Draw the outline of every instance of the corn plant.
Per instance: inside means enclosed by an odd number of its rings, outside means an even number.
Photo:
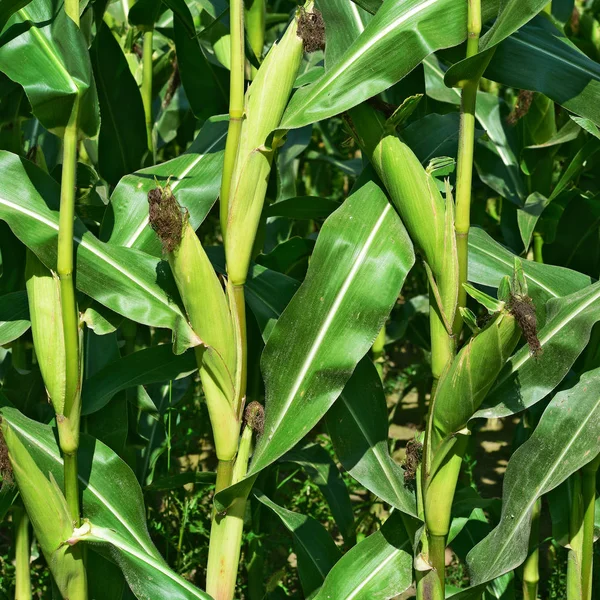
[[[0,478],[0,598],[127,599],[262,598],[472,600],[499,598],[590,600],[599,593],[594,567],[600,435],[600,294],[599,282],[600,16],[597,4],[581,0],[308,0],[301,5],[287,0],[149,0],[102,2],[23,0],[0,6]]]

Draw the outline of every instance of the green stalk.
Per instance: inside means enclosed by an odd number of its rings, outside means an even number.
[[[584,515],[582,547],[582,561],[581,565],[582,577],[582,596],[584,600],[591,600],[592,596],[594,531],[595,520],[596,478],[598,469],[600,465],[600,456],[599,456],[582,469],[582,487],[583,507]]]
[[[30,554],[29,519],[26,512],[23,508],[19,507],[13,510],[13,517],[15,529],[15,600],[31,600]]]
[[[455,225],[459,270],[459,282],[458,307],[466,307],[466,292],[462,285],[467,282],[468,272],[468,236],[470,225],[470,214],[473,162],[476,100],[479,83],[479,78],[467,81],[462,90],[461,109],[459,132],[459,142],[457,162],[456,199],[456,212]],[[468,4],[467,45],[467,58],[475,55],[478,51],[479,37],[481,30],[481,9],[480,0],[469,0]],[[462,327],[462,317],[458,309],[455,317],[454,330],[458,336]]]
[[[244,39],[244,12],[243,0],[230,0],[230,38],[231,44],[230,77],[229,123],[224,158],[223,173],[220,192],[220,220],[223,239],[225,239],[227,226],[231,189],[235,166],[237,158],[244,112],[244,72],[245,62]]]
[[[544,243],[543,238],[540,233],[534,231],[533,238],[533,257],[535,262],[541,263],[545,262],[543,260],[542,248]]]
[[[266,5],[265,0],[253,0],[245,12],[246,32],[249,44],[258,60],[260,61],[264,45],[266,18]],[[249,76],[248,79],[252,80],[257,72],[257,68],[252,65],[248,65]]]
[[[537,499],[532,511],[530,536],[529,539],[529,554],[524,564],[523,571],[523,596],[524,600],[537,600],[538,594],[539,572],[539,530],[541,507],[541,498]]]
[[[63,159],[59,223],[57,272],[60,283],[61,311],[64,338],[65,368],[65,399],[63,415],[57,415],[60,446],[64,456],[65,494],[73,521],[79,526],[80,514],[77,472],[77,452],[79,444],[79,433],[81,408],[80,387],[79,334],[78,312],[76,304],[73,276],[74,269],[73,252],[73,239],[78,133],[77,127],[78,115],[78,102],[76,101],[70,121],[66,127],[63,143]]]
[[[569,550],[567,570],[567,600],[583,600],[582,579],[582,561],[584,529],[584,513],[582,504],[582,488],[581,473],[577,472],[572,476],[573,480],[573,494],[569,526]]]
[[[382,364],[383,360],[385,344],[385,337],[386,333],[384,324],[371,348],[372,352],[373,360],[380,377],[383,377],[383,368]]]
[[[216,600],[232,600],[234,596],[241,548],[241,542],[247,497],[238,497],[224,514],[213,512],[209,549],[207,573],[207,592]],[[217,482],[215,493],[243,479],[246,473],[252,446],[252,427],[246,426],[242,434],[236,460],[225,464],[220,460],[217,471]]]
[[[141,90],[145,116],[148,149],[151,156],[154,156],[154,149],[152,129],[153,129],[152,110],[152,93],[153,71],[152,54],[153,56],[153,27],[144,31],[143,40],[143,64],[142,83]]]

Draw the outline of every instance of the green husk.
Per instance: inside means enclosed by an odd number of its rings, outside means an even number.
[[[31,250],[27,250],[26,267],[26,286],[28,298],[32,333],[37,360],[49,398],[53,405],[56,414],[63,414],[65,402],[65,368],[64,338],[60,297],[60,283],[58,277],[43,264]]]
[[[28,515],[33,526],[37,540],[49,566],[55,581],[63,597],[75,600],[86,597],[87,581],[80,549],[72,548],[64,544],[74,528],[66,501],[54,478],[50,474],[50,481],[46,478],[8,422],[4,418],[0,424],[8,452],[13,474]]]
[[[298,35],[298,21],[301,8],[290,24],[281,40],[273,45],[259,69],[245,96],[245,116],[242,126],[239,148],[232,179],[225,243],[228,275],[233,285],[238,286],[245,282],[264,201],[274,153],[281,140],[281,133],[275,136],[271,135],[278,127],[291,94],[303,55],[303,41]],[[304,9],[312,12],[312,1]]]
[[[236,455],[240,423],[240,416],[235,405],[236,396],[235,381],[237,361],[237,348],[233,322],[227,297],[217,275],[196,234],[168,186],[164,188],[158,187],[149,193],[150,213],[150,222],[160,237],[192,328],[199,338],[196,355],[214,435],[217,458],[226,461],[231,460]]]

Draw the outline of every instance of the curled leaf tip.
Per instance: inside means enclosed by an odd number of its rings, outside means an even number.
[[[170,253],[177,249],[181,242],[185,215],[174,196],[168,184],[165,188],[158,186],[148,192],[149,212],[149,221],[152,228],[158,234],[165,252]]]
[[[0,475],[3,485],[12,485],[14,481],[12,466],[10,461],[8,447],[5,440],[1,426],[0,428]],[[2,417],[0,417],[0,426],[2,423]]]
[[[297,33],[298,37],[302,39],[304,51],[310,53],[325,49],[325,23],[321,13],[315,8],[311,13],[302,8],[299,15]]]
[[[264,414],[264,408],[259,402],[253,401],[245,408],[244,418],[246,425],[249,427],[259,435],[263,434],[265,417]]]

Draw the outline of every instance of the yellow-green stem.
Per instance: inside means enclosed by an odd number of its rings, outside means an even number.
[[[260,61],[264,44],[266,19],[266,5],[265,0],[252,0],[250,6],[246,9],[245,14],[246,32],[249,44],[258,60]],[[253,79],[257,72],[257,68],[252,65],[248,65],[249,79]]]
[[[143,61],[142,84],[141,90],[145,116],[148,149],[152,158],[154,153],[153,134],[152,103],[153,61],[152,63],[153,48],[153,28],[144,31],[143,42]]]
[[[468,270],[468,237],[470,225],[470,214],[473,162],[476,102],[479,79],[473,79],[465,83],[462,91],[459,133],[459,144],[457,162],[456,200],[455,226],[459,269],[459,284],[458,307],[464,307],[466,303],[466,293],[462,284],[467,282]],[[469,0],[468,7],[468,19],[467,58],[477,54],[481,27],[481,11],[480,0]],[[458,336],[462,327],[462,316],[457,309],[454,326],[454,331]]]
[[[533,257],[535,262],[541,263],[545,262],[543,260],[542,248],[544,243],[543,238],[540,233],[534,231],[533,238]]]
[[[596,486],[596,477],[598,469],[600,465],[600,455],[582,469],[583,520],[582,561],[581,567],[582,575],[582,594],[583,600],[591,600],[592,596],[593,567],[595,516]]]
[[[384,325],[381,329],[372,347],[372,353],[373,359],[375,363],[376,368],[381,378],[383,377],[383,368],[382,364],[383,360],[385,344],[385,337],[386,333]]]
[[[538,498],[532,510],[531,525],[529,540],[529,553],[523,568],[523,596],[524,600],[537,600],[539,577],[539,527],[541,508],[541,498]]]
[[[14,509],[13,516],[15,531],[15,600],[31,600],[30,554],[29,519],[26,512],[23,508],[19,507]]]
[[[581,473],[577,472],[572,476],[573,484],[573,493],[569,526],[569,548],[567,571],[567,600],[583,600],[582,579],[583,528],[584,520],[582,501],[582,490]]]
[[[234,596],[240,554],[244,515],[247,497],[238,497],[224,514],[213,512],[209,549],[207,572],[207,593],[211,595],[214,600],[232,600]],[[229,479],[229,485],[241,480],[245,476],[252,446],[252,430],[247,426],[242,434],[237,457],[226,466],[227,475],[219,479],[219,470],[223,467],[220,461],[217,473],[217,481],[216,492],[225,480]]]
[[[63,415],[56,415],[61,449],[64,455],[65,493],[73,520],[79,524],[79,508],[76,457],[79,444],[79,433],[81,406],[80,389],[79,322],[75,296],[74,281],[73,239],[77,152],[77,139],[78,105],[76,101],[70,121],[66,128],[63,143],[63,155],[59,225],[57,271],[60,282],[61,310],[65,349],[65,399]]]
[[[223,238],[225,240],[232,181],[239,145],[244,109],[244,71],[245,63],[244,40],[244,11],[243,0],[230,0],[230,36],[231,48],[230,71],[229,123],[225,151],[220,196],[220,220]]]

